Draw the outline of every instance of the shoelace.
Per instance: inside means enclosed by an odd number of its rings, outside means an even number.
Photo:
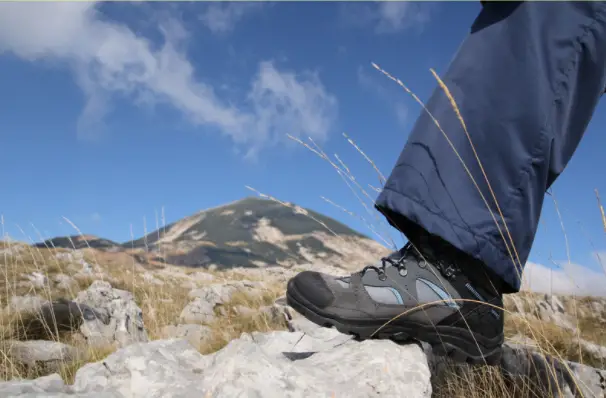
[[[411,257],[418,263],[419,267],[424,268],[427,266],[427,260],[413,246],[409,241],[399,252],[399,259],[395,259],[390,257],[384,257],[380,259],[380,264],[370,265],[363,268],[360,272],[363,276],[368,270],[373,270],[378,273],[378,278],[383,281],[387,278],[385,270],[387,266],[392,266],[397,267],[400,275],[404,277],[407,273],[406,263]],[[446,264],[436,258],[432,262],[432,263],[446,279],[455,279],[460,270],[455,264]]]
[[[365,266],[360,272],[363,276],[368,270],[373,270],[377,272],[379,280],[385,280],[387,277],[385,272],[386,266],[392,266],[397,267],[399,272],[401,276],[406,276],[407,272],[406,261],[411,255],[418,258],[418,254],[409,241],[399,252],[399,259],[395,259],[391,257],[384,257],[380,259],[380,264],[371,265]],[[420,264],[424,267],[426,261],[421,260]]]

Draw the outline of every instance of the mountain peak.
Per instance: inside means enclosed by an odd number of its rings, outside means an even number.
[[[120,247],[119,243],[93,235],[83,234],[85,235],[76,235],[56,237],[34,244],[35,247],[42,248],[59,248],[82,249],[90,247],[96,249],[106,249]]]
[[[324,215],[291,203],[285,205],[270,199],[249,196],[233,202],[203,210],[174,222],[133,241],[120,244],[97,238],[91,247],[102,249],[119,247],[137,252],[152,252],[155,257],[169,264],[194,267],[200,266],[207,267],[229,268],[238,266],[245,267],[261,267],[269,265],[294,265],[298,263],[310,263],[321,260],[335,263],[359,263],[352,256],[366,258],[369,253],[385,254],[383,246],[341,223]],[[83,241],[72,237],[51,239],[53,246],[81,248],[71,243]]]

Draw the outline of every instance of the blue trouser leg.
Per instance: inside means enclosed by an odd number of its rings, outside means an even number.
[[[437,87],[426,107],[439,122],[479,186],[479,191],[445,137],[424,110],[420,116],[377,202],[377,207],[392,220],[395,215],[445,240],[457,248],[483,262],[506,282],[506,291],[519,291],[521,269],[513,264],[525,264],[534,239],[546,190],[563,170],[578,145],[606,84],[606,4],[599,2],[538,2],[504,3],[496,2],[486,4],[442,79],[453,95],[502,212],[512,240],[511,245],[507,232],[465,132],[443,90]],[[505,241],[481,195],[480,190],[500,225]]]

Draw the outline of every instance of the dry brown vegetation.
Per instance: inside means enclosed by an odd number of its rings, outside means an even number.
[[[115,347],[92,349],[79,340],[73,338],[73,334],[61,329],[61,320],[46,318],[37,312],[25,312],[11,311],[9,304],[13,296],[36,296],[49,301],[75,298],[78,292],[87,288],[96,279],[108,280],[114,288],[132,292],[136,302],[143,311],[144,322],[150,339],[161,338],[161,328],[167,325],[177,324],[181,311],[191,300],[188,296],[189,290],[181,286],[182,281],[199,270],[191,269],[179,270],[183,278],[177,278],[153,272],[153,280],[147,280],[142,276],[150,268],[138,263],[130,255],[123,253],[105,253],[91,249],[81,250],[83,260],[92,265],[97,275],[86,275],[78,272],[82,265],[63,258],[57,253],[67,253],[71,250],[52,248],[42,249],[23,244],[0,242],[0,308],[5,309],[0,318],[0,379],[33,378],[50,373],[47,369],[23,366],[12,358],[10,344],[14,341],[20,341],[44,339],[69,344],[81,350],[81,357],[59,366],[59,372],[66,381],[71,382],[78,368],[86,363],[101,360],[115,350]],[[199,349],[203,353],[211,353],[223,347],[230,341],[245,332],[284,329],[284,325],[260,313],[242,316],[237,313],[238,306],[254,309],[270,304],[284,292],[282,287],[276,286],[259,295],[235,294],[230,302],[224,306],[222,315],[210,326],[212,334]],[[236,272],[207,271],[215,278],[210,283],[247,279],[244,274]],[[54,281],[57,275],[66,275],[72,277],[74,282],[66,289],[58,289]],[[27,278],[34,273],[43,276],[44,282],[37,286]],[[160,268],[154,265],[156,271]]]
[[[506,314],[505,323],[505,338],[514,342],[527,344],[541,356],[580,363],[604,370],[604,359],[587,350],[580,341],[581,339],[601,345],[606,345],[605,335],[602,321],[591,317],[585,317],[579,318],[579,329],[575,331],[569,330],[548,322],[541,321],[530,314],[522,315],[511,312]],[[458,364],[448,361],[446,371],[441,373],[442,378],[434,382],[434,396],[441,398],[475,398],[496,397],[500,398],[535,397],[539,398],[560,396],[564,387],[559,385],[551,386],[539,385],[536,380],[525,378],[508,378],[498,367],[480,366],[473,367],[463,364]],[[591,302],[592,298],[576,298],[578,304]],[[540,295],[522,291],[519,295],[527,295],[537,299]],[[522,341],[525,337],[530,340]],[[555,372],[552,368],[548,372]]]

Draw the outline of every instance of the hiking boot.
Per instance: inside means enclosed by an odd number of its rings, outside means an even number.
[[[304,271],[290,280],[287,289],[287,304],[311,321],[321,326],[334,327],[342,333],[355,335],[358,339],[387,338],[398,341],[414,339],[429,343],[436,355],[446,355],[460,362],[495,365],[500,360],[503,331],[502,291],[488,278],[478,278],[485,273],[470,259],[464,263],[457,255],[437,256],[427,248],[418,250],[409,243],[402,249],[348,277],[337,277],[313,271]],[[467,275],[473,276],[473,282]]]

